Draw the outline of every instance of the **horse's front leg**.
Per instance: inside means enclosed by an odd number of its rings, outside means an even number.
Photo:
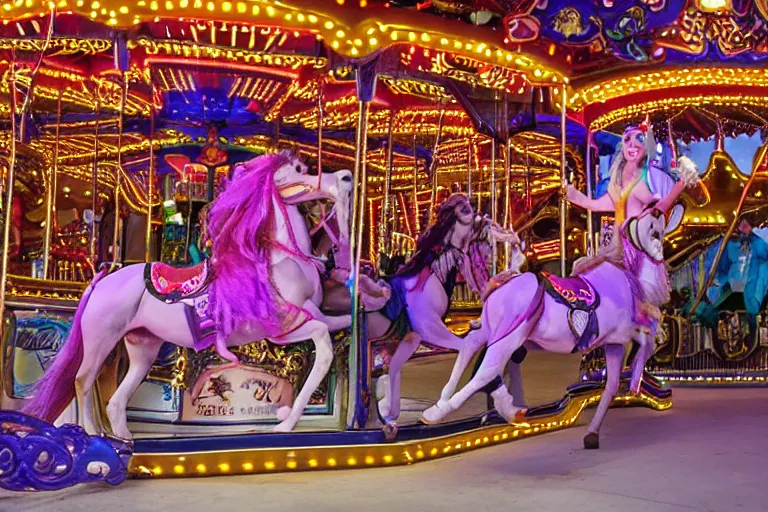
[[[310,300],[308,300],[303,304],[303,308],[312,315],[315,319],[320,321],[327,325],[330,332],[335,332],[350,328],[352,323],[352,318],[351,314],[347,314],[336,316],[331,316],[324,314],[316,304]]]
[[[280,344],[295,343],[311,338],[315,345],[315,361],[303,386],[296,397],[291,407],[281,407],[277,412],[277,419],[281,422],[274,428],[274,432],[289,432],[293,430],[301,417],[311,397],[327,374],[333,360],[333,351],[332,342],[327,325],[318,320],[310,320],[303,325],[286,336],[272,340]]]

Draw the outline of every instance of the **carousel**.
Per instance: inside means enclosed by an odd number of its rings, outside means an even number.
[[[117,485],[127,477],[165,478],[407,465],[567,428],[590,406],[598,405],[584,438],[585,449],[599,448],[599,428],[610,406],[641,405],[662,411],[673,406],[669,384],[764,384],[768,367],[768,248],[761,229],[768,164],[763,135],[767,123],[764,33],[768,7],[759,1],[676,0],[616,2],[342,0],[277,2],[138,1],[131,5],[63,0],[5,4],[1,16],[0,146],[3,246],[0,304],[3,322],[0,373],[0,486],[14,490],[51,490],[99,480]]]

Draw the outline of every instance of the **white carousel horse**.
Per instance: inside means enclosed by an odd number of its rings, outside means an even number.
[[[485,218],[476,216],[465,195],[455,193],[438,208],[435,223],[419,239],[416,252],[388,283],[392,289],[392,297],[384,309],[368,314],[369,341],[394,337],[397,345],[389,364],[389,373],[378,380],[377,387],[379,413],[386,425],[392,423],[400,414],[400,374],[403,366],[423,342],[439,347],[458,351],[461,359],[469,347],[476,346],[472,340],[480,331],[471,331],[463,338],[456,335],[447,328],[443,320],[449,309],[451,292],[458,271],[471,290],[479,294],[488,282],[488,265],[493,241],[512,244],[511,268],[517,271],[526,261],[515,233],[506,231]]]
[[[348,170],[325,176],[318,189],[318,177],[306,174],[306,166],[291,154],[265,155],[235,167],[233,178],[212,205],[208,218],[208,231],[215,257],[193,269],[173,269],[162,264],[132,265],[108,275],[102,270],[82,295],[67,342],[37,386],[34,398],[24,411],[52,423],[76,395],[84,410],[83,422],[87,430],[97,430],[89,408],[89,395],[99,369],[118,342],[125,337],[130,369],[107,405],[107,414],[115,436],[131,438],[126,421],[126,404],[148,372],[164,341],[199,350],[214,345],[219,355],[230,363],[217,368],[217,372],[240,365],[237,358],[227,347],[243,345],[264,338],[280,345],[312,339],[317,353],[311,371],[291,407],[278,408],[276,432],[291,431],[332,363],[332,346],[329,332],[346,328],[352,323],[350,315],[331,317],[321,314],[322,291],[317,264],[310,256],[310,236],[296,204],[321,198],[330,199],[347,211],[353,178]],[[187,273],[184,280],[174,281],[168,278],[175,272]],[[200,379],[191,396],[196,400],[204,379]],[[194,307],[180,301],[182,297],[193,301]]]
[[[663,241],[666,220],[664,214],[652,205],[640,215],[625,222],[611,250],[591,265],[585,265],[576,277],[564,278],[528,273],[490,283],[482,313],[482,327],[471,341],[477,344],[467,350],[468,357],[457,359],[451,378],[443,390],[439,402],[422,413],[425,423],[436,423],[461,406],[470,396],[494,381],[496,388],[491,394],[497,411],[512,424],[522,422],[524,409],[515,406],[511,395],[499,376],[515,351],[525,344],[550,352],[571,353],[579,344],[588,349],[603,347],[605,351],[607,374],[606,388],[584,441],[587,448],[598,448],[599,428],[618,389],[625,347],[635,336],[638,325],[653,325],[655,319],[647,307],[665,303],[669,297],[669,285],[665,275],[663,256]],[[643,345],[632,363],[631,391],[638,393],[646,361],[653,347],[651,337],[636,337]],[[464,388],[454,394],[459,378],[468,364],[472,353],[487,345],[487,352],[476,374]]]

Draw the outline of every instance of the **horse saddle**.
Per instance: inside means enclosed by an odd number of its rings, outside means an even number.
[[[591,342],[600,334],[595,310],[599,305],[600,301],[599,296],[591,284],[585,279],[579,276],[560,277],[545,271],[541,273],[545,285],[545,289],[554,300],[568,308],[568,321],[572,334],[578,340],[573,352],[578,352],[586,350]]]
[[[212,276],[209,266],[208,259],[196,265],[187,267],[175,267],[159,262],[147,264],[145,270],[145,281],[147,288],[153,296],[169,304],[179,302],[186,299],[192,299],[199,296],[205,292]]]

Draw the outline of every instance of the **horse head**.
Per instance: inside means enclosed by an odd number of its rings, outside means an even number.
[[[663,250],[666,222],[666,218],[663,212],[655,207],[656,202],[652,202],[637,216],[626,220],[626,235],[635,247],[639,249],[655,262],[662,262],[664,258]]]

